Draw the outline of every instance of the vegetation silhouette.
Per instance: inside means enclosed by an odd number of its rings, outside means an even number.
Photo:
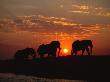
[[[36,53],[33,48],[24,48],[26,49],[19,50],[15,53],[14,58],[17,60],[23,60],[27,59],[30,54],[33,58],[34,60],[36,56]]]
[[[93,45],[91,40],[80,40],[82,41],[77,40],[73,42],[72,45],[71,55],[75,54],[76,55],[78,54],[76,53],[80,50],[82,50],[82,55],[84,55],[84,51],[86,50],[89,56],[90,54],[91,56],[92,52]]]
[[[43,57],[45,55],[43,54],[48,54],[48,57],[56,57],[57,48],[58,50],[59,48],[58,53],[58,57],[61,49],[60,46],[60,42],[58,41],[53,41],[49,44],[44,44],[46,45],[43,44],[38,47],[37,52],[40,57]]]

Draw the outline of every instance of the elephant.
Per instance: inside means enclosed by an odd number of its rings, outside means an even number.
[[[72,45],[71,55],[73,55],[75,52],[75,55],[77,55],[77,51],[82,50],[82,55],[83,55],[85,50],[86,50],[89,56],[93,53],[92,52],[93,44],[91,40],[80,40],[82,41],[77,40],[73,42]]]
[[[30,54],[33,58],[34,60],[36,56],[36,53],[33,48],[24,48],[26,49],[19,50],[15,53],[14,58],[17,60],[23,60],[27,59]]]
[[[49,44],[42,44],[38,47],[37,52],[40,57],[43,57],[45,55],[43,54],[48,54],[48,57],[56,57],[57,47],[59,49],[58,52],[58,57],[61,49],[60,46],[60,42],[58,41],[53,41]]]

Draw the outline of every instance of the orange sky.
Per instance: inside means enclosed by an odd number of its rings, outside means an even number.
[[[79,39],[79,40],[86,39],[90,39],[92,40],[94,45],[93,52],[94,55],[106,55],[110,54],[110,37],[109,39],[110,31],[110,7],[109,3],[110,3],[108,0],[88,0],[84,1],[78,0],[45,0],[47,1],[41,0],[27,0],[29,1],[23,0],[14,0],[8,1],[10,0],[5,0],[0,3],[0,30],[0,58],[3,59],[8,58],[12,58],[16,50],[27,47],[32,47],[36,50],[39,45],[44,43],[45,44],[49,43],[54,40],[59,40],[61,44],[62,52],[61,50],[61,55],[65,55],[70,54],[72,42]],[[68,49],[68,53],[64,54],[63,51],[64,48]]]

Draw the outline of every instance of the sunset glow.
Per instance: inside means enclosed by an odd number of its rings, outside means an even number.
[[[2,0],[0,4],[1,5],[0,10],[0,58],[12,58],[15,51],[22,48],[31,47],[35,49],[36,52],[40,44],[48,44],[52,41],[56,41],[57,40],[60,42],[61,46],[61,51],[60,56],[63,56],[70,55],[71,51],[72,43],[76,40],[78,40],[89,39],[93,41],[94,47],[93,54],[95,55],[99,55],[110,54],[110,45],[109,47],[110,38],[108,38],[110,34],[110,1],[108,0],[58,0],[11,0]]]

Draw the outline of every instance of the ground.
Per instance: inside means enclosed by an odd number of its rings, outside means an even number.
[[[8,72],[18,74],[31,75],[41,77],[53,78],[68,79],[88,79],[86,78],[92,79],[109,78],[108,74],[110,74],[110,66],[109,68],[110,62],[110,56],[71,56],[73,57],[69,56],[67,57],[51,58],[42,58],[44,59],[39,58],[34,60],[26,61],[17,61],[13,60],[1,61],[0,64],[0,72],[5,73],[10,73]]]

